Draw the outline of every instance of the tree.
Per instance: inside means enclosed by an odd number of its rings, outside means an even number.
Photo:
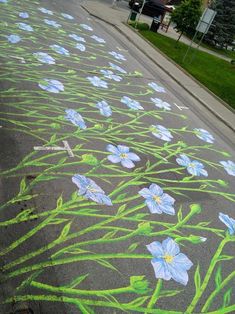
[[[216,11],[217,13],[213,22],[205,38],[206,41],[210,44],[219,47],[221,49],[230,45],[232,46],[235,39],[235,0],[216,0],[211,4],[210,8]]]
[[[184,0],[173,12],[171,17],[171,21],[175,23],[177,31],[180,32],[179,39],[178,37],[177,42],[179,41],[183,33],[187,33],[192,34],[195,29],[198,22],[202,13],[201,6],[201,0]]]

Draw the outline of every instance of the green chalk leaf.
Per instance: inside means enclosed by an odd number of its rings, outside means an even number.
[[[227,307],[230,303],[231,299],[232,288],[231,288],[227,290],[223,296],[223,303],[222,308],[223,308]]]
[[[140,243],[138,242],[132,244],[128,247],[127,252],[132,252],[137,248]]]
[[[198,265],[195,272],[194,276],[194,280],[196,291],[196,293],[198,293],[200,289],[201,285],[201,279],[200,272],[200,268],[199,263]]]
[[[19,194],[23,194],[26,189],[26,178],[25,177],[21,180],[20,185],[20,190]]]
[[[61,240],[66,238],[66,237],[69,233],[71,225],[71,222],[67,223],[69,224],[66,224],[61,233],[58,240]]]
[[[96,260],[96,262],[106,268],[112,269],[113,270],[118,271],[111,263],[105,260],[99,259],[100,260]]]
[[[82,275],[78,277],[73,280],[67,285],[65,286],[67,287],[74,288],[76,287],[90,275],[88,274],[84,274],[86,275]]]
[[[127,304],[129,305],[138,307],[143,305],[149,298],[149,296],[141,296],[143,297],[139,297],[132,301]]]
[[[160,297],[171,297],[176,295],[182,292],[184,290],[162,290],[160,293]]]
[[[125,205],[122,205],[118,208],[117,215],[119,215],[124,211],[125,211],[127,204],[123,204]]]
[[[221,270],[221,266],[219,266],[216,272],[215,277],[216,288],[219,288],[221,284],[222,280]]]

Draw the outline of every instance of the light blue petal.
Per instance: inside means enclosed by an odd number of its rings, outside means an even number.
[[[183,285],[187,285],[188,281],[188,275],[186,270],[182,270],[181,268],[176,268],[172,267],[172,266],[169,262],[168,267],[173,279],[177,282],[178,282]]]
[[[138,193],[145,198],[149,198],[152,199],[152,194],[148,188],[145,188],[141,189]]]
[[[133,161],[140,161],[140,160],[139,156],[134,153],[127,153],[127,158]]]
[[[119,150],[113,145],[112,144],[108,144],[106,147],[107,151],[108,151],[116,155],[118,155],[119,154]]]
[[[151,184],[149,188],[149,189],[153,195],[160,196],[162,196],[163,192],[163,191],[160,186],[159,186],[156,184]]]
[[[184,155],[186,154],[181,154],[179,159],[178,157],[176,160],[176,161],[179,165],[187,167],[188,165],[191,161],[188,156]]]
[[[193,265],[192,261],[184,254],[182,253],[178,253],[180,254],[176,255],[172,263],[171,262],[172,267],[177,268],[175,269],[189,270]]]
[[[159,207],[161,210],[163,212],[170,215],[175,215],[175,210],[172,206],[163,204],[159,204]]]
[[[169,237],[163,241],[162,244],[163,249],[166,255],[174,256],[178,254],[180,251],[179,245],[171,238]]]
[[[89,191],[87,191],[86,196],[88,198],[92,200],[97,203],[104,205],[112,206],[112,203],[110,198],[103,193],[93,193]]]
[[[122,145],[118,145],[117,147],[120,153],[128,153],[129,151],[129,147]]]
[[[89,186],[89,180],[84,176],[77,174],[72,177],[72,182],[76,184],[78,188],[86,188],[87,186],[88,184]]]
[[[156,279],[157,278],[167,280],[167,281],[171,279],[171,273],[170,273],[166,264],[163,260],[164,259],[157,259],[155,258],[151,260],[151,263],[154,269]]]
[[[145,202],[149,209],[152,214],[162,214],[162,211],[157,203],[152,199],[150,200],[151,199],[146,199],[146,201]]]
[[[136,167],[135,166],[135,165],[131,160],[127,159],[121,159],[121,163],[123,167],[131,169],[130,168]]]
[[[161,199],[164,204],[173,205],[175,201],[175,199],[166,193],[163,193],[163,196],[162,194]]]
[[[121,158],[117,155],[108,155],[107,159],[113,163],[117,163],[121,162]]]
[[[231,218],[227,215],[222,213],[219,213],[219,218],[228,228],[230,235],[233,235],[235,232],[235,220]]]
[[[147,248],[150,253],[156,258],[164,256],[164,252],[162,248],[162,244],[160,242],[156,241],[153,242],[148,245],[146,245]]]

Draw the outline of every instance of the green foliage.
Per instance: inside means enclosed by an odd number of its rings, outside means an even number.
[[[211,9],[215,10],[217,13],[213,22],[205,38],[205,41],[212,45],[221,49],[223,48],[227,48],[228,45],[232,46],[234,41],[235,27],[235,0],[217,0],[212,2]]]
[[[147,23],[139,22],[130,22],[129,25],[137,29],[142,31],[149,30],[149,25]]]
[[[201,0],[184,0],[172,13],[171,17],[171,21],[176,24],[176,27],[177,31],[181,33],[179,39],[184,32],[190,34],[192,34],[195,30],[195,28],[200,18],[202,12],[201,7]]]
[[[214,93],[226,102],[232,107],[235,108],[235,88],[234,90],[235,72],[233,66],[228,62],[211,55],[207,53],[201,51],[197,51],[195,59],[190,63],[183,63],[182,60],[188,46],[182,43],[178,43],[177,48],[175,45],[175,40],[159,34],[148,31],[144,31],[146,32],[141,32],[142,35],[174,61],[187,71],[200,82],[203,84]],[[194,49],[192,47],[192,53],[194,53]]]

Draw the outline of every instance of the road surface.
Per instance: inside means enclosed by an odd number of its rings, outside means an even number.
[[[1,282],[0,313],[4,314],[25,309],[44,314],[107,313],[167,313],[171,314],[196,313],[234,313],[234,241],[235,163],[234,134],[143,55],[120,34],[105,23],[92,19],[81,7],[78,1],[31,1],[0,0],[1,33],[0,37],[1,89],[0,135],[1,145],[1,189],[0,244]]]

